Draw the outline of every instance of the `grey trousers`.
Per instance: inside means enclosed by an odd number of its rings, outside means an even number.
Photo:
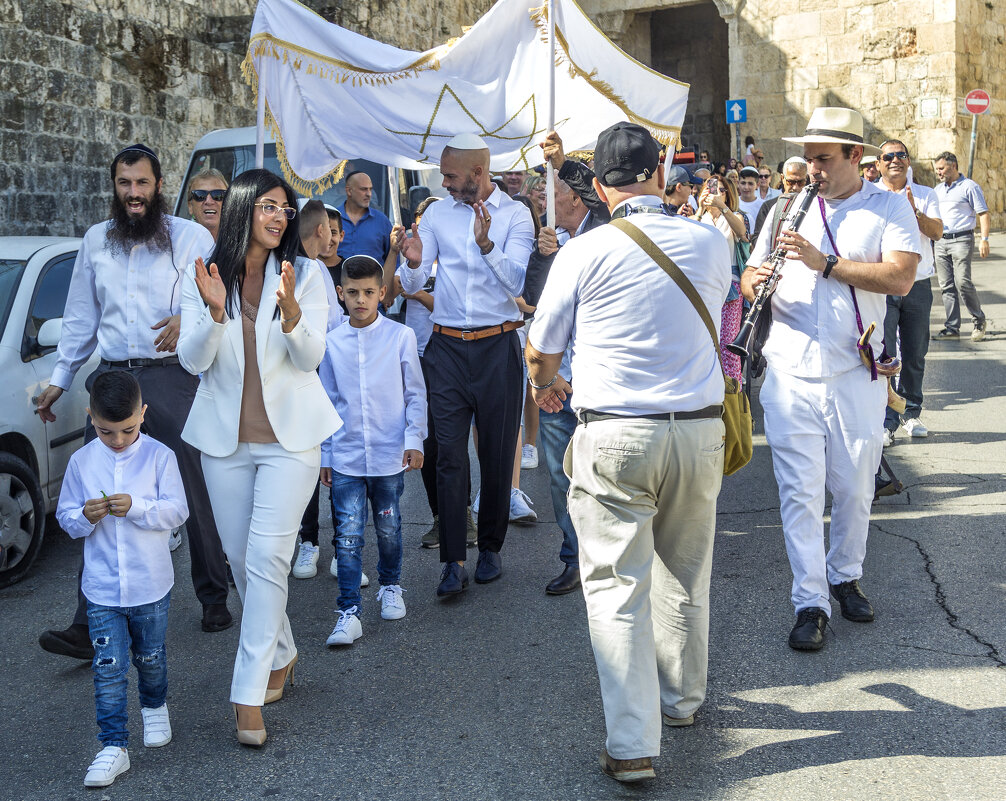
[[[976,289],[971,277],[971,263],[975,244],[973,235],[950,240],[941,239],[935,243],[935,263],[946,314],[945,328],[959,333],[961,325],[960,302],[962,298],[965,305],[974,322],[981,323],[986,319],[981,307]]]
[[[590,635],[598,671],[607,732],[606,749],[617,760],[659,755],[663,713],[675,718],[688,718],[705,699],[708,655],[709,593],[717,498],[722,480],[724,426],[721,419],[669,421],[637,420],[600,420],[576,427],[564,463],[570,482],[568,508],[579,542],[579,557]]]

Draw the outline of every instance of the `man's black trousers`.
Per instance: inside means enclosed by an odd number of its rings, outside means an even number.
[[[440,526],[440,557],[442,562],[466,560],[466,513],[469,485],[468,438],[473,417],[478,433],[478,456],[481,480],[478,520],[478,549],[500,552],[509,522],[511,478],[521,412],[523,372],[519,339],[515,331],[511,331],[473,341],[464,341],[434,331],[424,354],[429,384],[429,403],[435,425],[437,444],[437,489]]]

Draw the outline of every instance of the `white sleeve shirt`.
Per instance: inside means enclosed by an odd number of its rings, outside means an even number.
[[[975,229],[978,215],[988,211],[988,207],[980,186],[972,180],[962,175],[952,184],[948,185],[944,182],[938,183],[935,188],[943,218],[945,234],[958,233]]]
[[[821,271],[813,270],[798,260],[786,260],[782,268],[781,278],[771,299],[772,325],[763,352],[769,366],[784,373],[805,378],[830,378],[862,366],[857,347],[859,335],[850,285],[832,276],[825,279]],[[836,254],[828,238],[817,198],[813,201],[798,232],[821,252],[857,262],[877,263],[886,251],[920,253],[918,223],[906,198],[883,190],[868,181],[862,181],[860,192],[841,200],[824,200],[825,216],[840,252]],[[871,342],[879,354],[886,309],[886,295],[857,289],[856,296],[864,329],[875,321],[878,331]],[[772,235],[771,226],[764,226],[747,264],[755,267],[767,260],[770,254]],[[803,201],[802,193],[794,201],[791,211],[795,211]]]
[[[486,202],[491,218],[489,237],[494,246],[488,254],[483,255],[474,238],[474,208],[466,203],[445,198],[427,208],[419,225],[419,235],[423,244],[423,258],[419,268],[404,267],[401,273],[403,289],[408,295],[417,292],[431,276],[433,262],[438,262],[437,285],[437,300],[431,319],[437,324],[462,329],[484,327],[522,319],[515,300],[522,292],[528,262],[534,242],[534,227],[530,210],[495,187]]]
[[[328,267],[319,259],[317,262],[322,278],[324,284],[329,306],[326,331],[329,332],[341,325],[344,320],[344,314],[341,306],[339,302],[335,284]]]
[[[640,415],[699,410],[724,400],[724,379],[712,340],[695,308],[670,277],[624,233],[607,224],[573,238],[557,253],[538,304],[528,341],[542,354],[562,353],[572,339],[572,404],[575,409],[626,415]],[[678,266],[694,285],[714,322],[718,337],[722,307],[731,285],[730,252],[724,236],[714,228],[678,215],[635,213],[625,218],[649,236]],[[652,195],[630,199],[629,204],[660,207],[660,199]]]
[[[179,314],[182,279],[186,267],[198,257],[208,257],[214,248],[213,238],[203,225],[169,216],[171,249],[167,252],[153,251],[145,244],[136,245],[127,253],[112,251],[105,239],[109,221],[92,226],[85,234],[74,266],[65,307],[57,359],[50,383],[66,390],[70,387],[78,369],[97,348],[101,358],[111,361],[167,357],[169,352],[156,352],[154,342],[161,332],[150,327],[170,316]]]
[[[188,509],[175,455],[169,447],[141,433],[136,441],[122,452],[115,452],[96,439],[76,451],[71,457],[63,481],[56,513],[59,524],[73,538],[84,538],[84,566],[81,588],[86,598],[93,603],[113,607],[132,607],[154,602],[166,595],[173,585],[173,568],[168,542],[171,530],[183,524],[188,516]],[[131,495],[131,506],[125,517],[106,516],[95,526],[82,514],[85,501],[102,497],[102,493],[108,496],[121,493]]]
[[[940,208],[936,193],[933,189],[913,182],[911,187],[916,209],[927,217],[941,219]],[[928,279],[935,274],[935,268],[933,248],[933,241],[923,234],[920,228],[919,233],[919,248],[921,257],[916,273],[916,281]],[[884,182],[882,177],[875,185],[879,188],[886,191],[895,191]],[[910,186],[906,182],[906,187],[896,193],[907,198],[906,189]]]
[[[393,475],[402,471],[404,451],[409,449],[422,451],[427,434],[427,411],[425,386],[419,360],[415,334],[408,328],[379,314],[373,323],[363,328],[355,328],[348,322],[329,334],[325,356],[320,367],[321,380],[344,425],[322,444],[322,465],[346,475],[371,477]]]

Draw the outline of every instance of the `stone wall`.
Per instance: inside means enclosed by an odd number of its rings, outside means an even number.
[[[200,136],[213,129],[254,124],[254,99],[240,72],[255,6],[255,0],[219,0],[212,4],[187,0],[160,2],[133,0],[0,0],[0,234],[79,234],[106,215],[110,196],[109,161],[121,147],[141,140],[156,149],[162,161],[168,202],[173,202],[192,147]],[[458,34],[486,11],[490,0],[452,0],[448,3],[392,3],[380,0],[355,3],[307,3],[326,18],[356,31],[409,49],[425,49]]]

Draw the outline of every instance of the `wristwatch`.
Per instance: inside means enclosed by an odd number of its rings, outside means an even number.
[[[826,255],[826,265],[823,271],[822,275],[826,280],[828,278],[832,270],[838,261],[838,257],[831,255]]]

